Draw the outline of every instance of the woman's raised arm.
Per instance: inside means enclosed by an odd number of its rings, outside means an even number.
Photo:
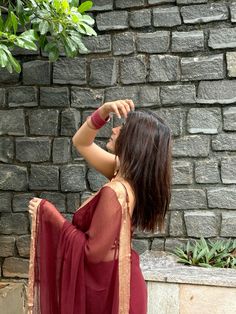
[[[109,179],[113,177],[115,166],[115,155],[104,150],[94,143],[94,140],[97,134],[99,129],[94,125],[90,116],[73,136],[72,141],[74,146],[85,159],[88,163],[98,171]],[[126,117],[129,111],[134,108],[132,100],[116,100],[118,101],[104,103],[98,110],[98,113],[102,120],[106,120],[109,116],[109,114],[113,112],[119,117],[123,116]]]

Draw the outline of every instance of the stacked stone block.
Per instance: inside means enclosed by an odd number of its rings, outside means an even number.
[[[63,54],[57,62],[50,64],[45,55],[40,52],[15,51],[16,56],[22,63],[22,75],[0,69],[0,255],[1,277],[27,277],[30,235],[30,221],[27,209],[28,201],[35,196],[49,199],[69,220],[73,213],[88,196],[99,189],[107,180],[88,166],[72,145],[72,136],[90,113],[104,102],[131,97],[137,108],[149,109],[158,113],[171,127],[173,138],[173,175],[171,204],[166,216],[164,232],[147,233],[136,230],[132,244],[140,252],[147,250],[169,250],[202,236],[213,239],[236,238],[236,57],[236,1],[185,0],[94,0],[93,15],[95,19],[98,36],[83,38],[90,52],[69,60]],[[117,124],[115,117],[99,133],[96,142],[103,147],[110,136],[112,126]]]

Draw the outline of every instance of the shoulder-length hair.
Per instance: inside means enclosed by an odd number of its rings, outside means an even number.
[[[164,219],[169,206],[171,195],[171,133],[170,129],[158,115],[151,111],[140,111],[130,112],[123,127],[121,128],[120,133],[116,141],[115,150],[115,154],[119,157],[120,163],[120,170],[122,175],[130,184],[134,190],[135,198],[135,205],[132,217],[132,224],[136,227],[143,231],[156,232],[157,226],[162,233],[164,229]]]

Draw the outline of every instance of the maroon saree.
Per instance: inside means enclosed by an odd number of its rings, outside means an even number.
[[[72,223],[68,222],[50,202],[44,199],[41,202],[35,215],[32,219],[31,253],[30,260],[28,297],[28,313],[43,314],[146,314],[146,304],[147,300],[146,287],[139,265],[139,256],[131,247],[131,222],[123,186],[115,181],[112,185],[103,187],[91,198],[75,212]]]

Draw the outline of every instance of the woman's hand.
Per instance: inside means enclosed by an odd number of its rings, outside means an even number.
[[[126,118],[127,118],[128,113],[135,108],[133,101],[129,99],[124,99],[126,100],[118,100],[104,103],[99,109],[99,112],[102,118],[106,119],[107,117],[110,113],[115,113],[119,119],[122,116]]]
[[[34,198],[29,201],[28,210],[31,215],[32,216],[36,211],[42,199],[38,198],[34,197],[36,198]]]

